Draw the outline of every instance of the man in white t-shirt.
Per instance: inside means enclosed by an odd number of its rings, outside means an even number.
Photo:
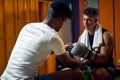
[[[47,59],[51,52],[55,52],[54,53],[59,60],[68,67],[73,68],[80,67],[81,65],[81,61],[80,63],[79,59],[73,58],[71,58],[67,51],[64,49],[66,48],[70,45],[69,44],[65,46],[63,42],[57,33],[62,26],[64,22],[65,22],[67,18],[71,18],[71,12],[68,6],[62,2],[58,1],[56,1],[51,4],[51,5],[47,15],[43,22],[37,23],[30,23],[24,26],[19,35],[15,45],[12,52],[6,68],[1,77],[1,80],[82,80],[82,78],[81,71],[73,69],[61,71],[41,76],[36,75],[37,69],[38,71],[38,66],[39,66]]]

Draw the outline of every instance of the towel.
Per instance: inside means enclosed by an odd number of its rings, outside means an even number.
[[[102,35],[102,28],[100,24],[99,23],[95,30],[94,36],[93,43],[92,47],[93,49],[101,46],[103,42]],[[80,38],[80,42],[84,43],[91,51],[90,43],[89,42],[88,31],[85,29]]]

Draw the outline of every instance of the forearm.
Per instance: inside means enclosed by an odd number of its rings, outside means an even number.
[[[80,59],[79,59],[75,57],[71,57],[68,53],[66,54],[65,54],[57,56],[57,57],[64,65],[65,66],[71,68],[81,67],[81,64]]]
[[[93,61],[96,63],[105,64],[107,61],[109,56],[106,56],[101,53],[100,53],[98,54],[97,55],[97,56],[95,60]]]

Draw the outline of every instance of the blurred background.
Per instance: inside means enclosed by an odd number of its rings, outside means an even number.
[[[42,21],[45,17],[48,9],[50,5],[54,0],[0,0],[0,76],[4,70],[6,66],[10,55],[17,38],[19,32],[25,24],[32,22],[38,22]],[[79,39],[78,38],[83,31],[84,29],[82,22],[82,16],[83,10],[87,7],[94,7],[99,9],[100,15],[100,20],[99,20],[103,27],[107,29],[113,34],[114,38],[114,56],[113,54],[114,59],[114,63],[117,70],[117,74],[119,77],[120,63],[120,52],[119,48],[120,44],[120,6],[120,0],[62,0],[69,5],[72,11],[72,21],[68,20],[63,27],[59,32],[60,37],[63,39],[64,43],[71,42],[75,42]],[[37,73],[42,74],[49,73],[57,71],[57,66],[59,66],[55,63],[57,63],[56,58],[54,54],[51,54],[47,61],[41,66],[40,65],[39,72]],[[70,22],[71,24],[71,25],[69,24]]]

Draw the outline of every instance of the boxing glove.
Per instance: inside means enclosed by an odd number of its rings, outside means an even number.
[[[93,61],[94,60],[96,59],[97,54],[92,52],[92,51],[88,49],[88,48],[85,44],[78,42],[76,42],[73,46],[73,47],[70,52],[70,55],[76,55],[81,57],[85,59],[89,59]]]

